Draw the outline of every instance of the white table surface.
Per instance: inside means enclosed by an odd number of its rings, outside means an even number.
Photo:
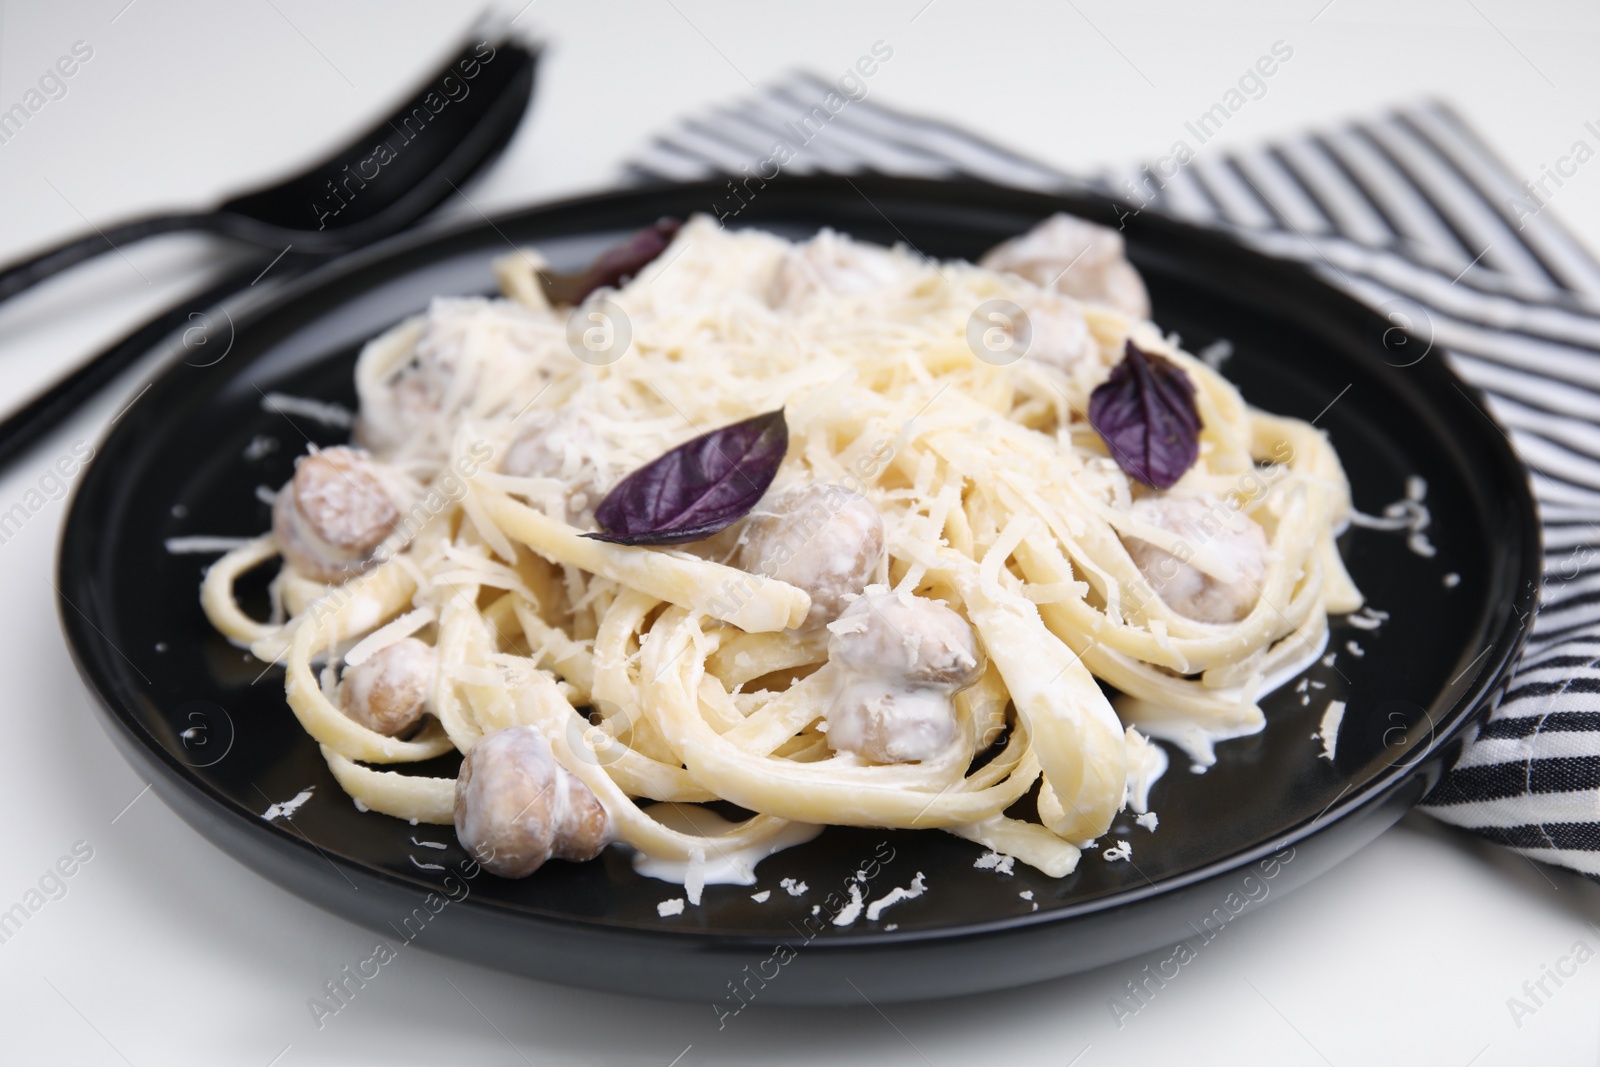
[[[341,966],[369,955],[372,936],[270,885],[208,845],[154,798],[104,738],[58,632],[49,574],[64,504],[53,501],[0,550],[0,677],[5,678],[0,803],[11,839],[0,860],[0,911],[18,901],[79,841],[94,854],[0,951],[0,1057],[9,1062],[94,1064],[533,1063],[682,1064],[776,1062],[1114,1064],[1163,1055],[1200,1063],[1557,1065],[1600,1062],[1600,962],[1589,961],[1531,1013],[1515,1017],[1507,1003],[1579,942],[1600,951],[1600,887],[1478,843],[1415,815],[1316,883],[1234,925],[1120,1029],[1107,1003],[1155,954],[1048,984],[953,1002],[824,1010],[749,1009],[719,1033],[710,1006],[630,999],[504,976],[419,950],[407,953],[319,1031],[306,1003]],[[490,210],[605,185],[634,146],[668,122],[798,66],[836,75],[881,39],[895,52],[870,84],[875,98],[955,120],[1076,169],[1157,155],[1274,40],[1289,41],[1296,56],[1217,140],[1231,144],[1433,93],[1455,102],[1526,176],[1562,154],[1600,112],[1600,8],[1557,0],[1284,0],[1220,3],[813,3],[778,9],[710,0],[536,1],[517,21],[549,42],[535,109],[497,168],[468,195]],[[94,56],[0,153],[0,259],[139,210],[200,205],[312,159],[382,112],[473,21],[475,6],[310,0],[11,2],[0,9],[0,108],[11,106],[74,41],[88,42]],[[166,239],[113,256],[0,308],[0,403],[12,403],[193,286],[221,260],[217,248],[199,239]],[[0,478],[0,510],[19,500],[75,441],[94,441],[142,383],[137,372]],[[1600,165],[1569,181],[1550,207],[1600,248]]]

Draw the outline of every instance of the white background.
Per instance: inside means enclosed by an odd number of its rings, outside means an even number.
[[[1106,1003],[1154,955],[1056,982],[957,1002],[804,1011],[750,1008],[719,1033],[709,1006],[628,999],[504,976],[416,950],[405,954],[319,1032],[305,1003],[342,965],[367,957],[373,937],[267,884],[210,847],[151,796],[102,735],[58,633],[48,576],[64,504],[53,502],[0,551],[0,710],[8,742],[0,752],[0,801],[8,836],[0,860],[0,910],[19,899],[76,841],[90,842],[95,856],[0,952],[0,1042],[8,1062],[93,1064],[530,1063],[973,1063],[1257,1062],[1275,1064],[1592,1064],[1600,1062],[1600,962],[1590,961],[1519,1025],[1506,1002],[1581,941],[1600,950],[1600,886],[1532,864],[1414,816],[1307,889],[1235,924],[1119,1030]],[[836,76],[881,38],[895,53],[870,84],[874,99],[956,120],[1065,167],[1084,169],[1158,155],[1276,39],[1291,43],[1296,56],[1219,138],[1236,143],[1434,93],[1457,104],[1525,177],[1562,154],[1600,112],[1600,8],[1551,0],[1283,0],[1225,3],[1084,0],[1072,4],[810,3],[784,8],[702,0],[536,1],[516,24],[550,42],[533,113],[492,175],[468,193],[485,209],[601,187],[652,130],[798,66]],[[11,1],[0,8],[0,109],[13,104],[74,41],[88,41],[95,56],[0,154],[0,259],[139,210],[202,205],[314,158],[372,120],[445,54],[476,9],[414,2],[102,0],[68,5]],[[113,256],[0,309],[0,402],[10,404],[193,286],[218,262],[218,249],[199,239],[169,239]],[[95,439],[141,384],[134,375],[0,478],[0,511],[17,501],[74,441]],[[1600,165],[1561,189],[1551,208],[1600,248]]]

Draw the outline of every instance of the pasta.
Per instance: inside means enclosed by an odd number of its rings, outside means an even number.
[[[1064,876],[1128,803],[1139,810],[1166,757],[1147,737],[1173,740],[1204,764],[1214,741],[1262,729],[1261,696],[1323,651],[1329,616],[1361,606],[1333,540],[1351,513],[1344,473],[1324,434],[1303,422],[1250,409],[1227,381],[1144,319],[1143,288],[1117,248],[1106,262],[1126,300],[1114,307],[1102,278],[1074,291],[1069,265],[1044,278],[1039,244],[1053,234],[1111,242],[1116,235],[1058,218],[1035,233],[1024,270],[998,249],[982,267],[862,244],[828,231],[800,244],[695,218],[631,281],[594,292],[575,310],[549,305],[533,252],[496,263],[506,299],[443,299],[367,344],[357,365],[359,449],[329,449],[305,458],[276,501],[273,532],[227,553],[207,573],[201,602],[219,631],[285,669],[286,702],[361,807],[416,822],[481,826],[462,842],[531,858],[490,868],[521,875],[551,855],[582,858],[615,839],[654,859],[689,863],[794,837],[794,824],[940,829]],[[715,428],[779,409],[788,441],[770,487],[747,518],[687,544],[628,544],[595,539],[598,508],[623,477]],[[1094,395],[1133,348],[1187,380],[1199,426],[1194,463],[1166,490],[1133,479],[1088,416]],[[752,815],[705,836],[650,808],[727,800]],[[281,556],[270,619],[251,618],[234,597],[238,577]],[[404,765],[483,747],[472,785],[408,773]],[[496,781],[545,782],[528,803],[494,823]],[[593,800],[607,829],[599,840],[562,836]]]

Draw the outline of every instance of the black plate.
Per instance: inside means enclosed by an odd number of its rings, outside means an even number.
[[[401,239],[326,267],[239,320],[228,357],[206,368],[175,362],[113,429],[79,487],[63,537],[59,567],[63,625],[82,673],[104,704],[107,732],[163,799],[213,842],[265,877],[384,936],[516,972],[623,992],[706,1000],[722,1005],[912,999],[1000,988],[1097,966],[1210,930],[1326,869],[1372,839],[1422,796],[1503,690],[1537,592],[1539,534],[1524,471],[1504,439],[1436,352],[1413,364],[1420,340],[1399,348],[1390,324],[1294,265],[1262,258],[1212,234],[1142,214],[1127,221],[1131,256],[1149,283],[1158,322],[1194,350],[1225,337],[1235,350],[1224,369],[1253,403],[1327,428],[1349,472],[1357,507],[1370,514],[1402,496],[1409,474],[1427,479],[1437,557],[1418,557],[1398,534],[1352,529],[1341,542],[1355,580],[1391,618],[1376,634],[1337,622],[1331,648],[1356,640],[1366,654],[1340,651],[1336,670],[1315,666],[1309,705],[1290,686],[1268,699],[1265,732],[1223,744],[1212,771],[1194,775],[1181,752],[1151,796],[1161,824],[1153,834],[1120,817],[1108,838],[1132,841],[1132,861],[1112,863],[1090,850],[1074,875],[1055,881],[1019,864],[1012,875],[973,866],[982,849],[941,833],[836,829],[762,864],[758,887],[708,886],[702,905],[663,919],[656,908],[682,888],[636,875],[619,849],[585,866],[556,862],[522,882],[452,873],[467,861],[450,830],[357,812],[283,702],[280,677],[212,632],[196,603],[204,557],[168,555],[164,539],[181,535],[255,535],[269,525],[255,488],[282,484],[306,439],[334,443],[342,433],[262,410],[262,393],[275,390],[352,404],[351,366],[359,344],[440,295],[491,292],[490,260],[513,242],[537,244],[560,266],[580,263],[617,234],[667,215],[737,208],[726,188],[710,183],[615,194],[533,210],[449,234]],[[826,224],[875,242],[905,241],[932,257],[972,257],[1059,209],[1115,225],[1111,205],[968,184],[787,178],[764,187],[731,221],[800,237]],[[868,875],[870,900],[925,873],[928,892],[845,928],[826,923],[858,870]],[[1311,738],[1328,698],[1349,703],[1333,764]],[[266,807],[316,787],[291,822],[263,820]],[[276,439],[276,452],[244,458],[255,438]],[[810,885],[798,899],[777,885],[786,876]]]

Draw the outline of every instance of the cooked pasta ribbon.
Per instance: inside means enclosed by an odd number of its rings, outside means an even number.
[[[942,829],[1062,877],[1166,762],[1143,735],[1175,740],[1201,758],[1213,742],[1262,728],[1261,696],[1323,650],[1330,616],[1362,604],[1335,545],[1352,507],[1344,472],[1325,434],[1305,422],[1252,409],[1224,377],[1126,309],[1070,297],[1016,273],[861,245],[827,232],[804,245],[695,218],[640,276],[572,311],[547,304],[526,254],[496,264],[506,299],[444,298],[366,345],[358,364],[359,442],[382,468],[397,518],[345,582],[296,564],[310,541],[285,508],[321,506],[281,497],[273,532],[227,553],[206,574],[201,604],[219,632],[285,668],[285,698],[345,791],[366,809],[423,823],[452,821],[456,780],[407,769],[516,726],[539,729],[558,763],[598,798],[621,840],[649,857],[682,861],[777,840],[792,823]],[[774,523],[796,554],[837,526],[775,519],[765,502],[800,486],[840,487],[881,519],[883,552],[864,561],[877,596],[948,607],[969,630],[979,654],[953,693],[917,680],[882,699],[944,709],[954,733],[916,758],[879,759],[850,746],[834,706],[866,676],[850,656],[872,619],[815,622],[841,605],[746,559],[753,522]],[[702,542],[662,548],[590,539],[595,505],[625,475],[704,431],[782,407],[790,445],[769,494],[748,520]],[[1187,375],[1202,424],[1197,464],[1166,492],[1133,483],[1087,421],[1088,395],[1110,375],[1130,340]],[[418,640],[435,654],[422,723],[408,736],[387,736],[350,713],[349,673],[398,643]],[[971,340],[974,311],[998,300],[1022,310],[1032,326],[1025,359],[992,359]],[[690,834],[651,815],[650,804],[730,801],[751,815],[716,834]],[[240,578],[283,554],[268,618],[241,605]],[[625,344],[619,358],[575,358],[572,319]]]

